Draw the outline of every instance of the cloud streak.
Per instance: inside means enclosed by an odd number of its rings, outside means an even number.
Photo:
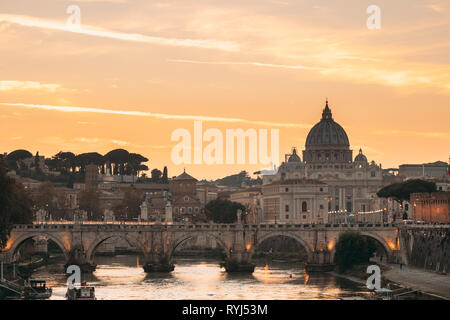
[[[95,108],[72,106],[41,105],[20,103],[0,103],[0,105],[13,107],[17,107],[29,109],[74,113],[93,113],[130,116],[146,117],[169,120],[198,120],[208,122],[219,122],[242,123],[273,127],[296,128],[301,128],[308,129],[312,127],[310,124],[292,123],[282,123],[266,121],[259,121],[236,118],[214,117],[210,116],[188,115],[173,115],[160,113],[156,113],[137,111],[132,111],[118,110]]]
[[[33,81],[24,81],[4,80],[0,80],[0,91],[24,90],[44,90],[54,92],[58,89],[62,87],[60,86],[62,85],[49,83],[50,84],[44,84],[39,82]]]
[[[170,38],[150,36],[136,33],[128,33],[118,32],[93,26],[83,24],[79,27],[72,25],[45,19],[21,15],[0,14],[0,22],[7,22],[24,26],[68,32],[86,35],[119,40],[151,44],[182,47],[193,47],[207,49],[215,49],[225,51],[239,51],[239,46],[234,42],[211,40]]]
[[[199,64],[222,65],[248,65],[260,67],[280,68],[287,69],[297,69],[316,70],[320,70],[320,68],[304,66],[302,65],[288,65],[276,64],[256,62],[236,62],[230,61],[216,62],[198,61],[194,60],[174,59],[167,59],[167,61],[172,62],[184,63]]]

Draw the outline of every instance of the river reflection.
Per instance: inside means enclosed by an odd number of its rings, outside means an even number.
[[[96,257],[97,269],[92,275],[83,275],[83,279],[95,286],[97,299],[134,299],[138,300],[149,299],[162,299],[166,300],[181,299],[238,299],[301,300],[318,299],[322,300],[335,299],[350,296],[368,296],[366,288],[345,279],[337,278],[328,274],[305,274],[300,264],[284,263],[271,263],[270,266],[257,265],[253,274],[227,274],[217,260],[204,258],[193,259],[183,258],[176,258],[175,269],[172,273],[163,273],[147,274],[143,271],[142,266],[138,266],[139,260],[135,255],[109,257]],[[66,291],[66,277],[63,272],[63,262],[40,268],[33,274],[33,278],[45,279],[53,291],[52,299],[63,299]]]

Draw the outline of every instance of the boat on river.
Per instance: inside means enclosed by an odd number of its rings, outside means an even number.
[[[47,299],[51,297],[52,293],[52,289],[47,287],[46,285],[46,281],[44,280],[31,279],[27,281],[26,280],[23,290],[23,295],[25,299]]]
[[[72,288],[68,288],[67,292],[66,293],[66,298],[69,300],[96,300],[95,294],[95,290],[94,286],[88,286],[86,282],[82,282],[79,284],[74,284]]]

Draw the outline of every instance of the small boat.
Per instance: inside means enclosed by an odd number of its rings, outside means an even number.
[[[88,286],[86,282],[81,282],[81,284],[75,284],[74,283],[73,288],[68,288],[67,292],[66,293],[66,298],[69,300],[96,300],[95,293],[95,288],[92,286]]]
[[[24,298],[27,299],[47,299],[51,297],[52,293],[52,289],[47,287],[46,286],[46,282],[47,281],[43,280],[29,279],[25,284],[23,294],[24,292]]]

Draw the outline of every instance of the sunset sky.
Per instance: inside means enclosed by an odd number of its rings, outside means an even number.
[[[79,153],[96,151],[103,154],[115,148],[124,148],[150,158],[149,167],[162,169],[167,164],[170,176],[180,174],[184,168],[198,179],[213,179],[244,170],[253,172],[267,165],[173,165],[170,151],[178,143],[170,140],[173,130],[184,128],[193,133],[194,119],[203,120],[203,129],[216,128],[225,134],[225,129],[280,129],[280,160],[295,147],[303,151],[308,130],[319,121],[327,97],[335,120],[346,129],[355,157],[360,146],[369,159],[382,164],[383,168],[396,167],[400,164],[447,161],[450,153],[450,1],[446,0],[332,0],[227,0],[200,0],[154,1],[148,0],[0,0],[0,152],[9,152],[20,148],[49,157],[61,150]],[[381,8],[381,30],[368,30],[366,8],[373,3]],[[81,28],[69,28],[66,22],[70,15],[66,12],[68,5],[78,5],[81,10]]]

